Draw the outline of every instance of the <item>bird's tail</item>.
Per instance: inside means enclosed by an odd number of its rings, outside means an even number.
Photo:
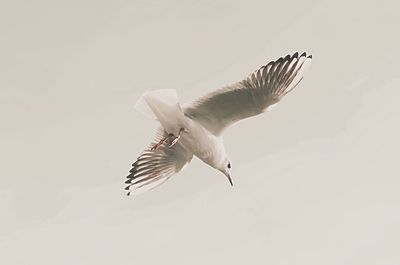
[[[158,118],[154,110],[155,107],[159,104],[172,106],[179,105],[179,102],[176,90],[170,89],[163,89],[159,90],[156,90],[145,92],[138,100],[135,105],[135,109],[144,115],[154,119],[158,119]]]
[[[143,94],[139,99],[135,105],[136,110],[147,116],[157,120],[161,123],[164,128],[169,132],[175,130],[176,122],[181,119],[184,115],[181,108],[176,90],[170,89],[163,89],[161,90],[157,90],[149,91]]]

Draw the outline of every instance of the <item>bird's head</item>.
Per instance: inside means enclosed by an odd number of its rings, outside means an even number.
[[[231,171],[232,165],[229,159],[227,158],[225,158],[222,163],[221,165],[220,163],[219,169],[228,179],[231,185],[232,187],[233,185],[233,183],[231,177]]]

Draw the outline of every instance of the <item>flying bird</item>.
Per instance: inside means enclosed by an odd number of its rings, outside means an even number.
[[[147,190],[152,189],[163,183],[179,171],[192,160],[194,155],[207,164],[223,173],[233,186],[230,172],[232,167],[231,162],[225,151],[222,134],[225,129],[234,123],[249,117],[255,116],[265,112],[280,101],[286,94],[293,90],[302,79],[305,72],[312,60],[312,56],[305,53],[300,55],[296,52],[292,55],[287,55],[269,63],[257,70],[241,81],[217,90],[206,95],[185,106],[180,105],[176,90],[171,89],[150,91],[143,94],[135,105],[138,110],[155,118],[160,124],[153,141],[134,162],[125,182],[128,196],[133,191]]]

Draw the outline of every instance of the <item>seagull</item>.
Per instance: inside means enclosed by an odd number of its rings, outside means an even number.
[[[152,142],[135,161],[125,183],[128,197],[132,192],[138,193],[155,188],[183,169],[195,156],[210,166],[220,171],[225,175],[232,186],[231,170],[232,165],[225,151],[222,134],[227,127],[241,120],[264,113],[279,102],[284,96],[294,89],[303,78],[304,73],[310,65],[312,57],[304,52],[300,56],[298,52],[282,57],[263,66],[241,81],[214,91],[184,106],[180,104],[176,90],[171,89],[157,90],[146,92],[140,97],[135,106],[137,110],[156,119],[160,125]]]

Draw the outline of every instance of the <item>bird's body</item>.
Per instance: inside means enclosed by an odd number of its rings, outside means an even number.
[[[226,127],[240,120],[260,114],[264,112],[274,105],[300,82],[312,58],[304,53],[300,56],[296,53],[267,64],[242,81],[211,93],[184,107],[180,104],[175,90],[158,90],[145,93],[138,101],[136,106],[138,110],[154,116],[161,125],[155,140],[142,154],[133,165],[128,177],[126,190],[146,188],[150,189],[157,186],[182,169],[195,156],[207,164],[225,174],[232,184],[230,173],[231,164],[225,150],[222,137],[222,133]]]
[[[225,154],[225,150],[221,136],[216,136],[211,133],[203,127],[203,126],[187,117],[187,121],[188,127],[183,128],[187,128],[187,132],[183,132],[181,139],[179,140],[181,145],[188,150],[192,151],[194,155],[210,166],[215,166],[220,163],[221,158]]]
[[[225,150],[221,134],[217,136],[213,134],[194,118],[192,118],[185,112],[185,108],[181,107],[175,90],[157,90],[145,93],[139,102],[143,102],[149,106],[156,119],[157,119],[166,132],[175,135],[180,134],[178,145],[179,144],[194,155],[207,164],[213,167],[223,162],[221,159],[225,154]],[[186,129],[180,133],[181,128]],[[166,101],[165,98],[169,98]]]

